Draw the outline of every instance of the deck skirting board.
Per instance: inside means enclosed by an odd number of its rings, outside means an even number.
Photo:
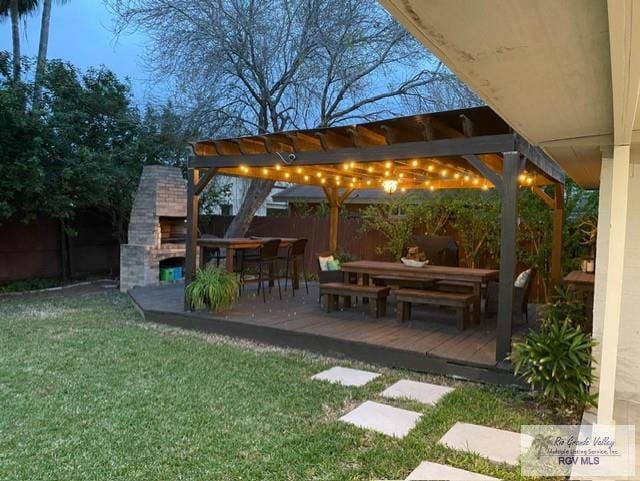
[[[192,330],[252,340],[257,342],[284,347],[304,350],[334,357],[347,358],[393,368],[401,368],[414,371],[465,379],[478,382],[493,384],[523,386],[511,370],[504,367],[496,367],[480,365],[469,362],[453,361],[427,353],[406,350],[331,337],[323,335],[282,329],[241,322],[202,316],[195,313],[185,313],[150,310],[142,310],[146,321]]]

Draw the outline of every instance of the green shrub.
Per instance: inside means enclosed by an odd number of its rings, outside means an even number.
[[[588,319],[587,312],[584,302],[577,296],[575,290],[570,287],[564,287],[560,286],[556,288],[556,294],[551,298],[551,302],[543,307],[541,311],[541,320],[543,325],[561,322],[566,319],[570,319],[573,325],[579,327],[585,332],[591,332],[592,328],[590,320]]]
[[[213,311],[220,310],[231,306],[238,295],[238,283],[234,274],[228,272],[222,268],[212,266],[208,266],[204,269],[198,269],[194,280],[187,285],[186,292],[187,300],[192,307],[196,309],[200,309],[206,306]]]
[[[514,362],[516,374],[522,376],[527,383],[540,392],[542,397],[562,408],[572,409],[579,412],[588,406],[595,405],[596,395],[590,393],[589,389],[594,378],[592,368],[593,359],[591,352],[594,342],[589,334],[582,331],[579,326],[575,326],[568,317],[560,322],[547,322],[540,333],[530,331],[522,342],[514,343],[510,360]]]

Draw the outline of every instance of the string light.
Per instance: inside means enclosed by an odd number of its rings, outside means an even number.
[[[349,169],[349,165],[345,163],[344,165],[343,163],[343,169],[346,171],[350,170]]]
[[[371,180],[367,180],[366,183],[368,186],[371,185]]]
[[[309,180],[309,176],[307,175],[305,175],[304,178],[305,181],[308,181]]]
[[[355,168],[355,162],[350,162],[349,166],[352,168]]]
[[[434,166],[433,165],[429,165],[427,170],[430,172],[433,172],[434,168]]]
[[[279,164],[278,163],[275,167],[275,169],[279,171],[280,169],[281,171],[281,165]]]
[[[326,182],[326,179],[325,178],[321,178],[320,182],[323,184],[327,183]]]
[[[428,186],[429,184],[430,186],[430,181],[429,180],[425,180],[424,184]]]
[[[284,178],[288,178],[286,179],[290,178],[290,174],[289,172],[285,172],[284,176],[286,177]]]
[[[398,178],[403,178],[404,177],[404,173],[400,173],[398,176],[400,177]]]
[[[391,174],[390,173],[388,170],[384,172],[384,176],[387,177]]]
[[[432,184],[430,187],[430,191],[434,191],[435,189],[435,188]]]
[[[268,175],[268,170],[267,168],[263,168],[262,171],[264,175]]]
[[[454,178],[457,180],[461,178],[459,177],[461,177],[459,173],[456,172],[454,175]]]
[[[320,178],[322,177],[322,173],[321,172],[317,172],[316,175],[316,177]]]
[[[479,180],[478,178],[474,178],[473,183],[475,184],[473,185],[477,185],[479,184]]]
[[[412,166],[415,167],[417,167],[419,163],[418,160],[413,160],[412,162]]]
[[[385,162],[385,166],[388,170],[389,169],[392,167],[392,163],[390,161],[386,161],[388,162]]]
[[[340,176],[338,175],[336,175],[335,178],[336,181],[339,181],[340,180]]]
[[[464,181],[468,182],[470,179],[469,175],[465,175],[464,177]]]
[[[447,169],[443,169],[441,172],[441,176],[444,177],[446,177],[448,173],[448,170]]]
[[[336,179],[335,184],[339,186],[341,183],[339,179]]]
[[[373,167],[369,166],[367,169],[367,170],[369,173],[373,172]]]
[[[302,170],[299,166],[296,170],[297,173],[300,174],[302,173]]]

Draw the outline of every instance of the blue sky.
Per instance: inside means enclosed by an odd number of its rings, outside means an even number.
[[[59,5],[54,2],[51,21],[48,57],[69,61],[84,71],[89,67],[103,65],[112,70],[122,79],[127,76],[131,82],[135,99],[139,102],[143,102],[154,95],[153,84],[147,80],[151,77],[144,67],[143,59],[145,39],[144,34],[140,33],[123,34],[117,39],[112,31],[112,16],[106,5],[100,0],[72,0],[64,5]],[[26,29],[21,25],[22,42],[21,46],[23,55],[33,56],[37,55],[41,15],[39,11],[26,19]],[[0,50],[12,51],[10,20],[4,17],[0,25]]]

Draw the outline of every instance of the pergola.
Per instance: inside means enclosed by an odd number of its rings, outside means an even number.
[[[553,211],[553,235],[551,265],[551,284],[560,282],[564,185],[564,173],[543,151],[531,145],[516,133],[489,106],[401,117],[353,125],[292,131],[225,139],[198,141],[191,144],[193,153],[188,166],[187,242],[185,267],[187,284],[195,275],[199,197],[210,181],[218,174],[240,177],[276,180],[290,183],[319,186],[324,190],[330,207],[330,251],[337,247],[339,209],[347,197],[357,189],[379,187],[396,194],[417,189],[497,189],[502,195],[499,303],[497,325],[496,360],[503,360],[509,352],[511,338],[513,294],[516,265],[517,200],[519,188],[531,188]]]

